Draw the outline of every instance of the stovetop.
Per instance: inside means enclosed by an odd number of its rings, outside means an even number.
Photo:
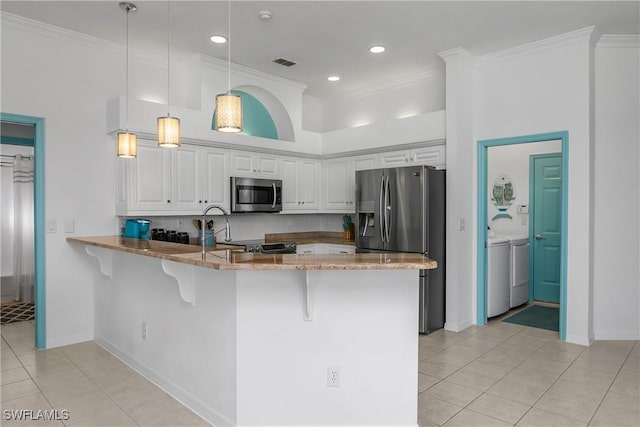
[[[246,252],[263,253],[296,253],[297,244],[290,242],[275,242],[265,243],[265,239],[257,239],[255,240],[250,240],[225,242],[226,245],[244,246]]]

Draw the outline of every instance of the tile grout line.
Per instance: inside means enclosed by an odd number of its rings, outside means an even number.
[[[629,359],[630,355],[637,343],[634,343],[634,346],[631,347],[631,349],[618,369],[613,379],[609,385],[607,389],[597,406],[587,425],[590,425],[593,420],[593,419],[600,408],[602,404],[602,403],[608,394],[615,381],[618,377],[622,368],[624,365]]]

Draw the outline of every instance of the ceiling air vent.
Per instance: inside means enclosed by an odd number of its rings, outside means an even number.
[[[273,60],[273,62],[283,66],[290,67],[297,64],[294,62],[284,58],[276,58],[278,59]]]

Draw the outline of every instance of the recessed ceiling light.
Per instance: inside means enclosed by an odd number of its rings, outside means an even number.
[[[374,54],[383,53],[386,49],[384,46],[380,45],[374,45],[369,48],[369,51]]]
[[[332,82],[336,82],[340,80],[340,77],[338,76],[329,76],[328,79],[328,81]]]
[[[221,35],[214,35],[210,37],[210,39],[211,41],[217,44],[223,44],[227,42],[227,38]]]

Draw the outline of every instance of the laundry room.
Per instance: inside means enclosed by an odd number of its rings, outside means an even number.
[[[488,147],[487,159],[487,317],[508,316],[526,309],[531,315],[526,321],[531,326],[538,326],[556,330],[560,300],[560,239],[562,188],[561,141],[557,140]]]

